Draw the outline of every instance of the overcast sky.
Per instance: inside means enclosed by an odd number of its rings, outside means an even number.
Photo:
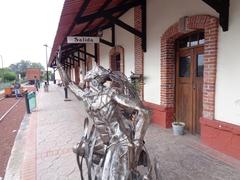
[[[19,62],[21,60],[29,60],[33,62],[40,62],[46,67],[46,50],[43,44],[48,44],[48,58],[49,58],[51,49],[55,36],[58,24],[64,1],[65,0],[0,0],[0,55],[2,55],[4,63],[4,67],[6,67],[13,63]],[[0,65],[1,68],[1,62]]]

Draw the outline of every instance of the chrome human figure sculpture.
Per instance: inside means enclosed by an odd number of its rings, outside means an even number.
[[[58,61],[57,62],[57,66],[64,85],[69,87],[76,96],[80,97],[83,101],[90,119],[94,122],[90,132],[88,134],[88,118],[85,119],[84,126],[84,135],[81,140],[73,149],[77,156],[78,165],[81,173],[81,179],[84,180],[82,169],[83,160],[85,160],[88,171],[88,180],[148,180],[152,179],[151,173],[152,169],[150,160],[144,144],[144,137],[150,121],[149,113],[143,106],[136,92],[125,76],[121,73],[107,70],[100,66],[97,66],[87,73],[84,79],[89,85],[89,87],[84,89],[80,88],[70,81],[67,75]],[[144,174],[138,171],[138,167],[142,165],[145,166],[147,170]]]

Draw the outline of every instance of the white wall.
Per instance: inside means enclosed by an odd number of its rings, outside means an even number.
[[[71,68],[71,80],[73,81],[77,80],[75,78],[75,68]]]
[[[95,53],[94,44],[87,44],[86,46],[87,52],[93,55],[95,55]],[[87,59],[90,57],[91,60],[92,58],[92,67],[96,66],[96,63],[95,58],[88,56],[87,54]]]
[[[124,71],[125,74],[128,78],[131,74],[131,71],[134,72],[134,63],[135,59],[134,50],[134,35],[121,28],[117,26],[116,27],[116,35],[117,33],[116,40],[116,45],[119,45],[123,47],[124,49],[125,62],[124,63],[125,68]],[[132,9],[126,13],[121,19],[124,22],[128,24],[133,27],[134,27],[134,10]]]
[[[124,56],[125,60],[124,64],[125,68],[124,69],[124,73],[128,76],[130,76],[131,73],[129,72],[133,71],[134,73],[134,35],[128,32],[120,27],[116,26],[116,45],[119,45],[123,47],[124,49]],[[100,64],[105,67],[108,68],[109,68],[109,53],[111,49],[112,48],[106,45],[102,44],[100,46]],[[134,27],[134,10],[132,9],[130,10],[120,18],[122,21],[128,24],[133,27]],[[106,30],[105,29],[103,38],[107,40],[110,40],[111,38],[111,32],[110,30]]]
[[[163,33],[172,25],[178,21],[180,17],[186,16],[190,16],[199,14],[203,14],[218,15],[215,11],[207,5],[201,0],[170,0],[172,1],[166,0],[148,0],[147,3],[147,51],[144,57],[144,68],[145,84],[144,95],[145,101],[152,102],[150,103],[160,104],[160,58],[161,54],[160,49],[160,38]]]
[[[229,31],[225,32],[220,31],[219,37],[218,54],[217,79],[216,94],[215,119],[235,124],[240,125],[240,53],[239,55],[240,47],[240,0],[230,0],[230,14]]]
[[[106,68],[110,68],[109,61],[109,53],[111,49],[111,47],[104,44],[100,44],[100,65]],[[111,30],[107,29],[108,30],[103,31],[103,39],[110,41],[111,37]]]

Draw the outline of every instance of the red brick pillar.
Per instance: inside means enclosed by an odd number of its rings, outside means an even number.
[[[218,19],[214,18],[209,18],[207,21],[205,28],[205,34],[204,65],[204,75],[203,96],[203,117],[206,118],[210,119],[214,119],[215,103],[215,86],[216,78],[217,58],[218,37]]]
[[[135,48],[135,72],[136,74],[140,74],[144,75],[144,57],[142,47],[142,41],[140,37],[136,36],[135,35],[135,40],[134,44]],[[141,7],[139,6],[134,8],[134,26],[136,30],[142,31],[142,14]],[[140,97],[143,101],[144,97],[144,85],[143,78],[140,83]]]
[[[77,64],[75,67],[75,83],[78,85],[80,82],[80,68]]]

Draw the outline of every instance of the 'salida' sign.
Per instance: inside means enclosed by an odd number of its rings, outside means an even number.
[[[95,37],[83,36],[68,36],[67,39],[67,43],[74,43],[76,44],[81,43],[85,44],[83,43],[99,43],[100,39],[99,41],[99,37]]]

